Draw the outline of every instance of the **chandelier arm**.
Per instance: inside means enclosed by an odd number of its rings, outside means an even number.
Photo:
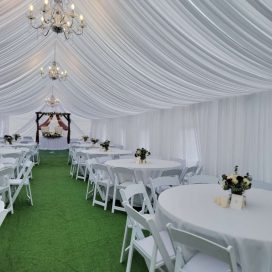
[[[46,37],[48,34],[51,28],[48,28],[48,29],[43,35]]]

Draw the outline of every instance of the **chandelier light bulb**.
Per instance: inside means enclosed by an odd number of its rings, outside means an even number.
[[[44,22],[44,17],[42,15],[41,19],[42,25]]]
[[[75,7],[75,5],[73,4],[71,4],[71,10],[74,11]]]
[[[32,4],[29,6],[29,11],[32,12],[33,12],[34,8]]]
[[[47,5],[48,5],[48,0],[44,0],[44,4]]]
[[[79,16],[81,22],[82,22],[84,18],[82,14]]]

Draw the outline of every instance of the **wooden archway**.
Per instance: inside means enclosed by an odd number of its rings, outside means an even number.
[[[62,116],[67,120],[68,124],[67,142],[69,145],[70,141],[70,126],[71,122],[70,113],[66,113],[48,112],[36,112],[36,143],[39,143],[39,132],[40,128],[39,127],[39,123],[40,119],[44,116],[52,116],[56,115],[61,117]]]

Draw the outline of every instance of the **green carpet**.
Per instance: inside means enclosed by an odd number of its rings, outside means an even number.
[[[10,272],[48,271],[79,271],[117,271],[125,271],[126,263],[120,265],[119,260],[124,227],[126,216],[122,213],[111,214],[110,207],[105,212],[101,206],[92,207],[91,200],[85,201],[86,183],[70,178],[67,162],[67,151],[50,152],[43,151],[41,155],[41,164],[34,168],[31,184],[34,206],[30,206],[26,199],[24,187],[15,203],[15,213],[7,216],[0,229],[0,271]],[[136,272],[147,271],[143,258],[135,252],[131,270]]]

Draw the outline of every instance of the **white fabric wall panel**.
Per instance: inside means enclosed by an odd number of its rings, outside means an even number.
[[[260,181],[272,182],[272,143],[271,139],[272,131],[272,92],[265,92],[263,93],[224,99],[216,101],[200,103],[182,108],[177,108],[170,110],[161,110],[138,115],[112,119],[96,120],[92,120],[91,135],[104,139],[108,138],[114,142],[125,145],[125,147],[134,151],[137,147],[144,147],[149,149],[154,156],[166,158],[176,157],[183,158],[190,162],[200,160],[204,167],[205,173],[220,176],[225,173],[232,173],[235,165],[239,165],[241,174],[245,174],[248,170],[252,175],[255,180]]]

